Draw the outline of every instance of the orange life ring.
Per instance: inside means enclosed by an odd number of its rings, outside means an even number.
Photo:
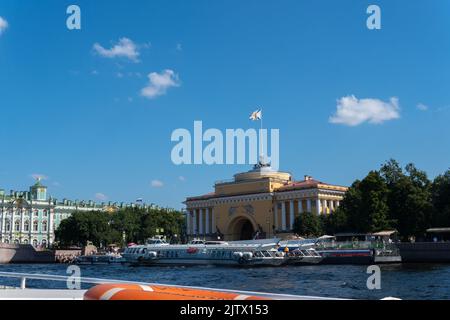
[[[265,298],[228,292],[224,292],[209,290],[184,288],[159,285],[154,285],[150,286],[146,285],[128,284],[101,284],[89,289],[84,295],[84,300],[270,300]]]

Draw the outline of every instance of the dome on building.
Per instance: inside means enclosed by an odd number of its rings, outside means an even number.
[[[271,165],[260,161],[259,163],[254,165],[253,169],[246,172],[235,174],[234,177],[235,182],[238,182],[252,180],[257,180],[265,178],[270,178],[287,182],[291,181],[292,177],[290,173],[286,172],[277,171],[272,168]]]

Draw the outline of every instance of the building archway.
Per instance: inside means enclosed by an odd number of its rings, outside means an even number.
[[[254,222],[251,218],[244,216],[238,216],[232,220],[229,224],[228,228],[227,233],[231,240],[249,240],[253,239],[254,233],[255,235],[256,226]]]

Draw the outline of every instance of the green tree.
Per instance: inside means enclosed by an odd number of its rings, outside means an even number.
[[[354,182],[345,195],[341,205],[341,215],[343,219],[347,219],[347,229],[357,232],[374,232],[390,228],[392,223],[389,218],[389,209],[387,203],[388,189],[379,172],[375,171],[371,171],[362,181],[358,180]]]
[[[321,215],[322,221],[323,230],[325,234],[332,235],[341,232],[347,232],[352,231],[349,226],[348,221],[348,216],[346,212],[342,208],[338,207],[333,213],[326,215]]]
[[[394,160],[390,160],[386,164],[382,166],[381,173],[388,187],[389,192],[388,197],[388,203],[391,220],[395,222],[394,226],[403,238],[407,238],[410,236],[419,236],[423,235],[426,229],[431,225],[432,215],[431,188],[431,184],[425,172],[418,169],[412,164],[407,165],[404,172]]]
[[[322,221],[319,215],[310,213],[305,211],[295,218],[294,222],[293,231],[298,234],[302,236],[309,237],[316,237],[322,235],[323,233]]]
[[[433,208],[433,214],[432,225],[435,227],[450,227],[450,170],[447,170],[444,174],[437,176],[434,180],[431,188]]]
[[[99,246],[106,245],[111,242],[117,240],[117,233],[111,228],[108,213],[100,211],[91,211],[89,212],[74,212],[68,219],[63,220],[55,232],[55,239],[62,245],[80,245],[78,246],[86,245],[88,241],[92,241],[94,245]]]
[[[87,241],[91,241],[96,245],[106,245],[112,243],[124,244],[129,242],[142,243],[148,238],[154,236],[157,228],[165,230],[163,234],[171,239],[176,234],[179,240],[184,228],[184,217],[181,212],[162,208],[155,206],[149,208],[133,207],[124,208],[112,213],[100,211],[84,212],[76,212],[66,219],[62,221],[55,233],[56,239],[62,245],[85,245]]]

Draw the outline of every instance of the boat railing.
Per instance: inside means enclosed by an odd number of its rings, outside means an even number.
[[[264,298],[279,300],[349,300],[347,299],[329,297],[309,296],[282,294],[247,291],[203,287],[187,286],[182,286],[169,284],[151,283],[122,280],[105,279],[101,278],[82,277],[55,275],[7,272],[0,272],[0,278],[16,278],[20,280],[20,289],[27,289],[26,285],[27,279],[40,280],[69,282],[79,281],[79,283],[100,284],[133,284],[151,286],[161,286],[191,289],[216,291],[221,292],[235,293],[244,295],[257,296]]]

